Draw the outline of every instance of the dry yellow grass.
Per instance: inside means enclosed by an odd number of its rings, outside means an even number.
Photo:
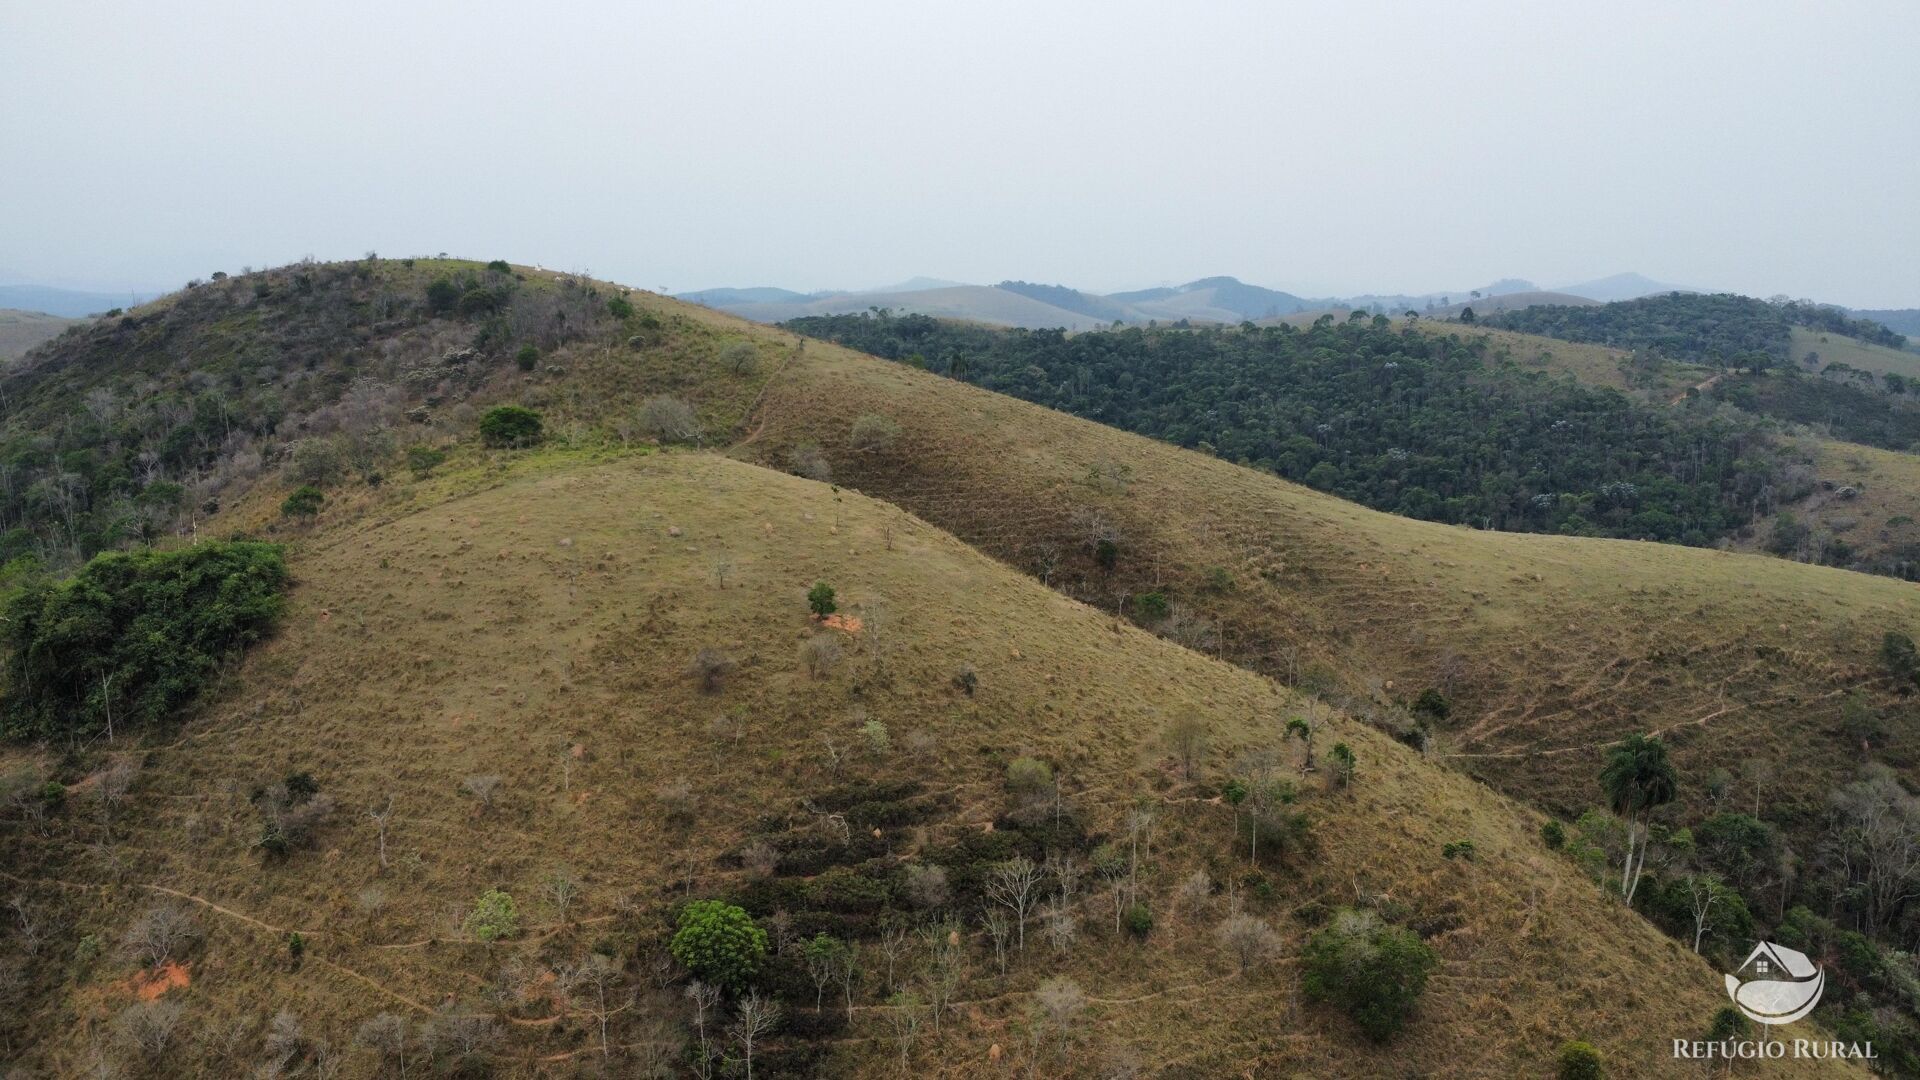
[[[931,838],[977,827],[1000,807],[999,762],[1023,752],[1058,762],[1073,804],[1104,830],[1136,803],[1159,815],[1148,886],[1161,920],[1145,945],[1113,939],[1095,908],[1074,953],[1025,959],[1002,981],[976,949],[959,1011],[914,1052],[917,1073],[981,1076],[994,1043],[1021,1064],[1034,984],[1055,971],[1079,979],[1091,1003],[1075,1065],[1042,1064],[1047,1075],[1076,1075],[1109,1052],[1132,1052],[1163,1076],[1542,1075],[1564,1039],[1597,1043],[1619,1076],[1667,1073],[1669,1039],[1697,1035],[1722,1000],[1715,971],[1615,903],[1536,838],[1537,816],[1350,720],[1336,717],[1322,738],[1355,745],[1360,777],[1346,793],[1306,786],[1318,847],[1277,874],[1275,898],[1248,902],[1282,932],[1287,960],[1237,977],[1211,941],[1225,899],[1181,905],[1174,886],[1196,866],[1229,875],[1229,811],[1174,784],[1158,734],[1170,716],[1202,716],[1215,731],[1209,771],[1239,750],[1279,745],[1281,719],[1300,706],[1271,681],[1166,643],[1046,589],[888,504],[708,455],[668,454],[553,469],[389,520],[338,521],[296,549],[297,586],[282,634],[255,652],[198,721],[142,754],[146,767],[118,836],[90,849],[92,823],[24,842],[15,887],[107,938],[155,898],[185,898],[208,933],[179,997],[205,1032],[285,1007],[340,1046],[356,1023],[383,1009],[421,1020],[439,1009],[480,1010],[484,986],[514,959],[543,970],[606,938],[626,949],[653,932],[685,877],[693,895],[724,894],[741,876],[724,858],[767,816],[830,784],[820,734],[852,735],[859,715],[933,739],[921,756],[855,761],[854,774],[914,775],[947,801]],[[1308,929],[1303,905],[1353,902],[1356,892],[1388,895],[1430,930],[1443,962],[1411,1027],[1389,1048],[1367,1046],[1336,1013],[1295,1000],[1292,959]],[[343,808],[315,850],[262,866],[244,793],[256,781],[308,769]],[[499,1058],[507,1075],[553,1074],[592,1061],[592,1025],[541,996],[513,1010]],[[816,578],[834,582],[846,609],[889,627],[885,679],[866,637],[831,678],[810,679],[795,666],[794,647],[809,631],[802,596]],[[63,1074],[88,1061],[87,1029],[127,1000],[109,959],[46,1006],[47,1039],[31,1060]],[[896,1066],[870,999],[824,1065],[824,1075],[891,1075]],[[528,934],[493,948],[461,940],[457,919],[490,886],[520,896]],[[565,863],[587,886],[568,927],[535,901],[542,875]],[[702,695],[682,670],[693,651],[711,644],[741,661],[718,694]],[[634,1054],[669,1001],[649,991],[616,1019],[615,1038]],[[685,779],[701,808],[691,829],[668,825],[654,792]],[[358,813],[394,795],[393,869],[379,870],[374,827]],[[459,791],[468,774],[500,775],[503,791],[490,811]],[[962,697],[947,682],[961,661],[979,670],[978,696]],[[236,1072],[206,1046],[182,1052],[213,1075]],[[1441,845],[1472,839],[1477,861],[1442,860]],[[385,890],[385,905],[369,915],[354,899],[367,886]],[[288,964],[286,931],[306,935],[306,963]],[[888,844],[909,855],[930,837],[905,829]]]

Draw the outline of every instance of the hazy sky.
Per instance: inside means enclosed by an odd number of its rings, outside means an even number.
[[[1896,2],[1212,3],[639,3],[489,2],[160,3],[0,0],[0,277],[128,287],[298,259],[442,252],[532,262],[675,291],[716,285],[873,286],[920,274],[984,283],[1012,277],[1108,290],[1221,274],[1313,295],[1469,288],[1506,275],[1556,285],[1628,269],[1682,284],[1873,306],[1920,306],[1920,3]]]

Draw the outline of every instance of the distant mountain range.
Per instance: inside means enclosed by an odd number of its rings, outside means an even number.
[[[973,285],[923,277],[880,289],[805,293],[776,287],[716,288],[680,294],[676,297],[763,322],[779,322],[802,316],[852,313],[877,308],[1010,326],[1083,330],[1119,323],[1178,322],[1232,323],[1280,318],[1316,312],[1361,309],[1397,314],[1409,310],[1435,315],[1453,315],[1467,305],[1493,311],[1550,303],[1581,305],[1691,289],[1659,282],[1636,273],[1624,273],[1547,292],[1523,278],[1502,279],[1484,287],[1451,293],[1385,294],[1313,298],[1250,284],[1228,276],[1207,277],[1179,285],[1101,294],[1061,285],[1009,280],[993,285]]]

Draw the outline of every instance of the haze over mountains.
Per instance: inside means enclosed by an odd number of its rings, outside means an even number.
[[[1310,297],[1248,283],[1231,276],[1207,277],[1180,284],[1101,294],[1064,285],[1008,280],[987,286],[922,277],[879,289],[804,293],[776,287],[721,287],[681,293],[677,297],[761,322],[778,322],[807,315],[844,314],[879,308],[1011,326],[1079,330],[1112,324],[1179,321],[1235,323],[1325,310],[1358,308],[1397,313],[1407,310],[1456,314],[1459,306],[1494,297],[1493,310],[1543,303],[1577,304],[1614,301],[1668,292],[1697,290],[1628,272],[1548,291],[1525,279],[1503,279],[1477,289],[1417,294],[1369,294]]]

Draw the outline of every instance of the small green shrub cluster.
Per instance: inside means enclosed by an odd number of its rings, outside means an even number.
[[[1336,913],[1331,925],[1310,938],[1303,952],[1303,988],[1310,999],[1332,1003],[1343,1009],[1371,1039],[1383,1042],[1402,1028],[1411,1014],[1438,959],[1433,952],[1413,931],[1386,923],[1370,911],[1343,909]]]
[[[484,444],[491,448],[509,448],[530,446],[539,443],[543,434],[543,425],[540,415],[531,409],[515,405],[500,405],[489,409],[480,417],[479,430]]]

